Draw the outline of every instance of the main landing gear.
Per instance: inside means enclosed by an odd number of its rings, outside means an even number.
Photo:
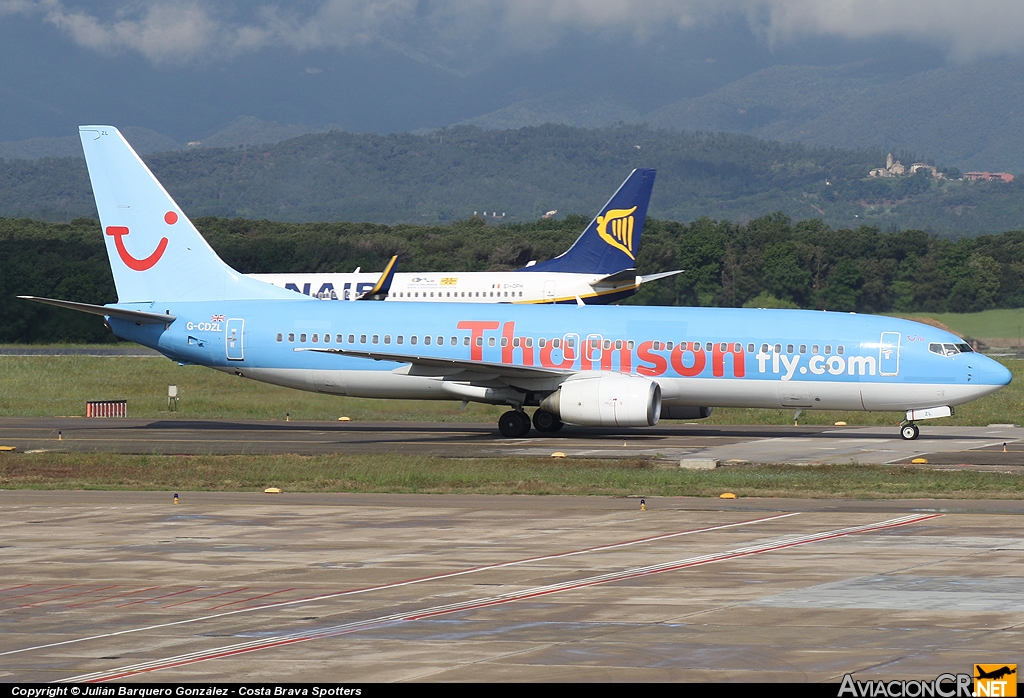
[[[565,424],[553,413],[543,410],[537,410],[533,416],[533,425],[539,432],[552,433],[559,431]]]
[[[913,440],[917,439],[920,433],[919,427],[913,423],[907,423],[901,426],[901,435],[904,440]]]
[[[531,427],[531,422],[529,417],[525,412],[517,410],[511,410],[501,415],[498,421],[498,427],[501,434],[508,438],[520,438],[526,436]]]
[[[509,438],[519,438],[524,437],[529,433],[531,426],[530,417],[525,412],[517,410],[511,410],[501,415],[498,421],[498,427],[502,436]],[[560,430],[565,425],[555,414],[542,410],[537,410],[534,414],[532,422],[538,431],[546,433],[552,433]]]

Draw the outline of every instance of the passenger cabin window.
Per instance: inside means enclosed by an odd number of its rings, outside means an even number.
[[[289,333],[288,336],[288,341],[290,342],[294,342],[295,340],[295,334],[293,333]]]
[[[396,338],[396,342],[399,346],[400,345],[404,344],[404,336],[400,335],[399,334]]]
[[[367,335],[363,334],[364,335],[360,335],[360,342],[361,344],[365,344],[367,341]]]
[[[843,345],[839,345],[838,347],[837,345],[837,354],[842,355],[844,354],[845,348]]]
[[[831,345],[825,345],[824,350],[824,354],[826,355],[830,355],[832,351],[832,349]]]
[[[276,341],[278,342],[282,342],[283,340],[283,334],[281,333],[277,333],[276,337]]]
[[[800,345],[799,353],[801,354],[805,354],[807,350],[807,346],[803,344]]]
[[[372,334],[372,343],[374,344],[378,344],[379,342],[379,335],[374,334],[373,336]]]
[[[351,334],[349,335],[348,336],[348,343],[350,344],[354,344],[355,342],[355,335]]]
[[[432,337],[428,335],[424,337],[424,344],[426,345],[430,345],[432,341]]]
[[[330,343],[331,341],[331,335],[329,334],[325,334],[324,333],[323,338],[324,343]]]
[[[775,344],[774,347],[774,353],[777,354],[781,354],[782,347],[781,344]]]
[[[301,343],[305,343],[307,340],[307,336],[305,333],[301,333],[303,334],[300,334],[300,341]]]
[[[342,334],[338,334],[335,338],[336,343],[340,344],[343,343],[343,336]]]
[[[747,352],[753,354],[755,349],[755,345],[753,343],[749,343],[747,346]]]
[[[319,335],[317,334],[313,334],[312,337],[312,342],[314,343],[318,343]]]
[[[410,342],[412,345],[416,345],[418,340],[418,337],[414,335],[410,337]]]
[[[794,353],[794,345],[788,343],[787,348],[787,354],[790,354]]]
[[[384,344],[389,345],[387,344],[391,344],[391,339],[392,339],[390,335],[385,335],[384,338]]]
[[[814,354],[818,354],[819,352],[819,345],[812,345],[811,349],[811,353]]]

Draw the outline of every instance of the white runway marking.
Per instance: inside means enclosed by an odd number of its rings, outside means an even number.
[[[308,603],[312,603],[340,597],[367,593],[447,579],[489,570],[603,551],[682,536],[715,531],[773,521],[794,516],[799,513],[787,513],[761,518],[647,537],[640,539],[519,560],[497,563],[426,577],[400,581],[387,584],[338,592],[305,598],[266,604],[214,614],[129,629],[1,652],[0,656],[4,656],[141,632],[194,623],[256,611],[265,611]],[[125,605],[139,604],[148,599],[142,599]],[[165,596],[172,596],[185,592],[177,592]]]
[[[219,647],[126,666],[108,671],[83,674],[61,680],[60,682],[98,682],[109,681],[180,666],[308,641],[333,637],[391,624],[417,620],[514,602],[567,591],[749,556],[861,533],[868,533],[925,521],[942,516],[942,514],[904,516],[875,523],[810,534],[788,536],[766,543],[710,554],[572,580],[510,593],[422,609],[406,613],[392,614],[330,627],[314,632],[307,631]]]

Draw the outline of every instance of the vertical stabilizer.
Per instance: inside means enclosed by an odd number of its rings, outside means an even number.
[[[637,169],[632,172],[569,250],[556,258],[517,270],[525,272],[541,271],[570,273],[611,274],[636,267],[636,257],[640,248],[640,239],[656,173],[655,169]]]
[[[119,132],[111,126],[80,126],[80,133],[105,243],[120,303],[155,301],[191,301],[283,298],[295,300],[296,294],[241,275],[221,260]]]

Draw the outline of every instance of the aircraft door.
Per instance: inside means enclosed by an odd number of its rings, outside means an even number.
[[[900,333],[896,332],[883,332],[881,336],[879,352],[879,376],[898,376],[899,366],[900,340]]]
[[[226,320],[225,341],[226,356],[228,360],[240,361],[244,359],[243,337],[244,335],[244,319],[234,318]]]

